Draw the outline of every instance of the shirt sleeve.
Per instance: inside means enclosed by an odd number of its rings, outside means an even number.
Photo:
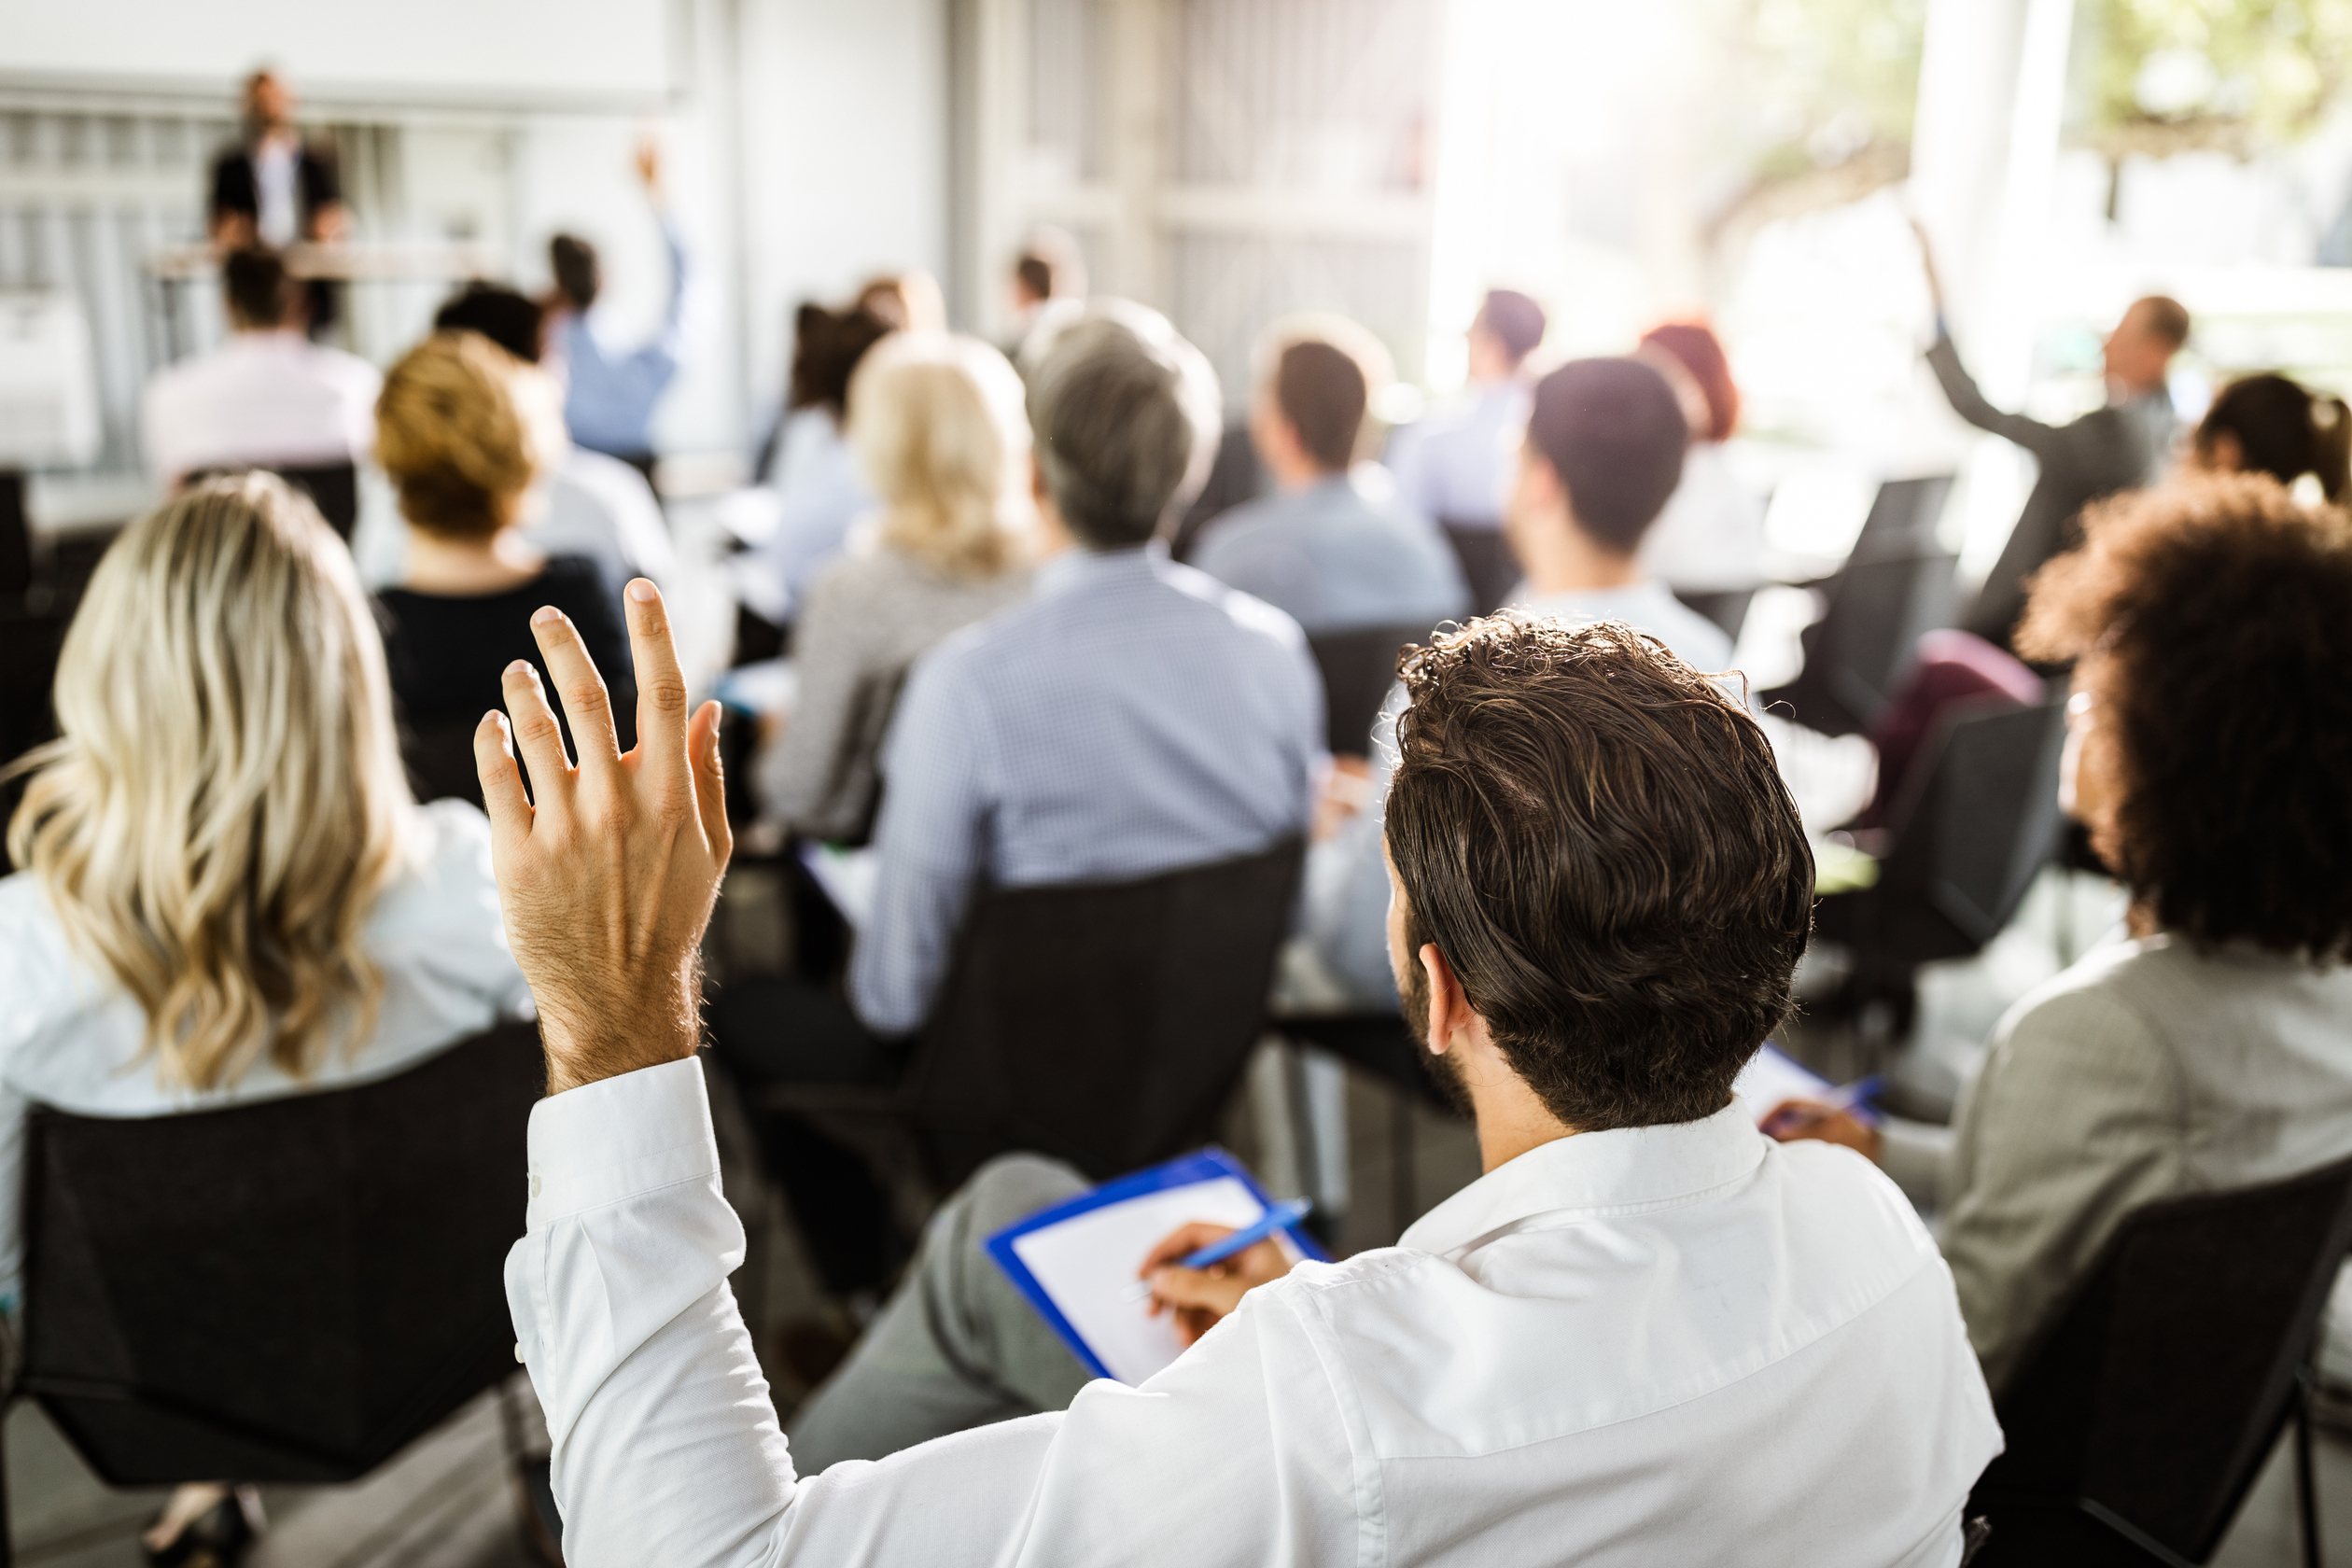
[[[1998,410],[1986,399],[1960,359],[1957,348],[1948,335],[1939,335],[1926,358],[1954,412],[1965,421],[2023,447],[2040,456],[2051,450],[2061,438],[2061,429],[2022,414]]]
[[[884,743],[883,798],[874,837],[877,874],[875,902],[866,927],[859,932],[850,974],[851,1001],[866,1026],[886,1036],[910,1033],[924,1022],[949,963],[954,940],[973,888],[985,873],[992,808],[987,751],[992,741],[986,703],[961,677],[960,667],[933,654],[917,664]]]
[[[743,1230],[721,1196],[700,1066],[683,1060],[607,1080],[543,1100],[531,1115],[528,1229],[508,1258],[507,1286],[522,1354],[547,1415],[567,1560],[579,1568],[660,1562],[674,1568],[1054,1563],[1117,1561],[1219,1567],[1261,1562],[1271,1541],[1296,1561],[1354,1558],[1360,1477],[1340,1403],[1325,1373],[1325,1332],[1306,1292],[1267,1287],[1169,1368],[1137,1390],[1098,1381],[1067,1410],[983,1427],[874,1462],[841,1462],[812,1479],[798,1477],[725,1275],[743,1258]]]
[[[2181,1189],[2186,1095],[2176,1064],[2131,1010],[2093,989],[2029,999],[1998,1028],[1981,1072],[1964,1099],[1957,1116],[1942,1240],[1971,1341],[1996,1394],[2033,1336],[2128,1211]]]

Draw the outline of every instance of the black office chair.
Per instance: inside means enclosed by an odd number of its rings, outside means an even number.
[[[2057,845],[2064,820],[2057,801],[2058,766],[2065,732],[2062,701],[2021,707],[1995,699],[1953,707],[1939,721],[1895,804],[1875,885],[1825,897],[1815,908],[1815,934],[1849,946],[1855,961],[1841,1000],[1851,1009],[1877,1000],[1894,1002],[1897,1029],[1909,1020],[1912,977],[1921,963],[1975,954],[2007,925]]]
[[[0,766],[56,736],[51,693],[67,620],[51,610],[30,609],[19,598],[0,603]],[[0,824],[7,823],[29,781],[20,775],[0,783]],[[0,847],[0,875],[11,868],[4,847]]]
[[[311,498],[325,520],[346,543],[350,542],[357,520],[358,504],[357,469],[352,462],[313,465],[254,464],[227,465],[193,471],[186,477],[189,483],[257,470],[272,472]]]
[[[524,1232],[526,1120],[544,1083],[535,1025],[497,1028],[391,1079],[205,1113],[137,1119],[90,1117],[35,1109],[27,1127],[24,1359],[16,1391],[35,1399],[98,1477],[117,1487],[223,1479],[329,1484],[360,1477],[516,1368],[502,1273],[509,1246]]]
[[[1761,693],[1766,706],[1786,705],[1799,723],[1830,735],[1868,732],[1915,662],[1917,643],[1924,633],[1952,624],[1956,605],[1956,557],[1930,542],[1893,548],[1883,553],[1857,553],[1826,584],[1827,607],[1821,618],[1800,635],[1805,658],[1799,677],[1787,685]]]
[[[1942,474],[1882,482],[1851,554],[1863,560],[1895,553],[1912,553],[1936,545],[1939,523],[1954,482],[1954,475]]]
[[[1442,532],[1455,553],[1464,580],[1471,593],[1473,615],[1488,615],[1506,602],[1524,573],[1501,526],[1441,522]]]
[[[2305,1565],[2320,1563],[2309,1421],[2310,1354],[2328,1296],[2352,1240],[2352,1160],[2269,1185],[2153,1203],[2127,1216],[2079,1285],[2026,1353],[1995,1403],[2008,1447],[1981,1477],[1970,1505],[1993,1522],[1983,1568],[2125,1564],[2202,1564],[2212,1557],[2287,1422],[2294,1422],[2298,1511]]]
[[[1715,624],[1736,644],[1756,593],[1754,588],[1714,592],[1688,592],[1674,590],[1675,597],[1685,606]]]
[[[993,889],[980,896],[966,917],[947,980],[900,1083],[890,1089],[819,1085],[766,1087],[749,1098],[768,1111],[886,1115],[913,1128],[930,1182],[949,1191],[994,1155],[1021,1149],[1065,1159],[1098,1180],[1171,1157],[1208,1141],[1260,1034],[1276,957],[1290,922],[1305,851],[1295,839],[1256,854],[1125,883]]]
[[[1325,706],[1327,749],[1337,755],[1368,755],[1372,728],[1382,704],[1397,679],[1397,655],[1406,645],[1428,641],[1434,628],[1415,623],[1357,629],[1309,636],[1309,646],[1322,675]]]
[[[0,602],[14,601],[27,593],[33,585],[35,555],[26,502],[25,474],[20,469],[0,468]]]
[[[937,1178],[952,1187],[994,1154],[1025,1149],[1064,1158],[1099,1180],[1168,1158],[1205,1141],[1239,1079],[1263,1025],[1275,960],[1290,923],[1305,854],[1302,843],[1292,840],[1250,856],[1117,885],[998,889],[982,896],[963,927],[955,963],[909,1067],[904,1092]]]

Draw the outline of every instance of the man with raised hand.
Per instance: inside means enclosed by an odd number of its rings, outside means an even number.
[[[690,717],[659,595],[641,580],[626,595],[641,695],[638,749],[618,753],[606,693],[571,627],[550,610],[536,626],[581,754],[572,768],[528,664],[507,673],[512,735],[540,795],[527,803],[497,715],[486,716],[476,743],[514,951],[539,1001],[552,1094],[532,1114],[528,1225],[507,1270],[519,1345],[547,1413],[567,1560],[578,1566],[774,1564],[1673,1563],[1939,1565],[1959,1562],[1966,1496],[2000,1440],[1943,1264],[1901,1195],[1851,1150],[1765,1141],[1729,1093],[1733,1076],[1790,1007],[1788,982],[1809,922],[1811,858],[1760,731],[1712,681],[1619,625],[1484,621],[1413,655],[1388,813],[1393,950],[1413,1026],[1476,1117],[1486,1175],[1416,1224],[1398,1247],[1288,1269],[1247,1253],[1223,1277],[1156,1268],[1153,1291],[1199,1338],[1140,1388],[1099,1380],[1056,1409],[797,1477],[727,1281],[744,1237],[722,1196],[694,1040],[694,954],[728,852],[712,705]]]

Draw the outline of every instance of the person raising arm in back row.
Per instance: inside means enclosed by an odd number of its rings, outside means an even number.
[[[1199,1337],[1139,1389],[1100,1380],[1055,1409],[799,1477],[726,1280],[744,1253],[743,1229],[722,1196],[695,1039],[695,954],[730,848],[712,704],[691,717],[658,592],[642,581],[627,590],[643,692],[638,748],[619,753],[596,671],[559,613],[535,623],[581,746],[567,768],[549,696],[521,661],[475,738],[513,944],[540,1004],[552,1094],[531,1115],[528,1226],[507,1268],[519,1349],[547,1413],[567,1560],[575,1564],[1153,1563],[1533,1563],[1957,1564],[1968,1489],[2001,1443],[1942,1263],[1900,1193],[1849,1151],[1770,1144],[1729,1094],[1733,1076],[1786,1013],[1812,895],[1812,860],[1760,730],[1712,681],[1618,626],[1484,622],[1414,656],[1387,821],[1395,888],[1392,950],[1417,1032],[1475,1112],[1486,1176],[1420,1222],[1400,1246],[1281,1272],[1261,1253],[1219,1277],[1157,1269],[1152,1289]],[[995,1337],[954,1298],[938,1303],[941,1331]]]

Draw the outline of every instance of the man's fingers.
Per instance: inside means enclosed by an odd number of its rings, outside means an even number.
[[[1153,1299],[1172,1308],[1204,1309],[1222,1317],[1236,1309],[1248,1287],[1248,1282],[1236,1277],[1170,1267],[1159,1270],[1152,1276]]]
[[[687,744],[693,759],[695,799],[704,833],[715,860],[723,866],[731,856],[732,836],[727,816],[720,745],[720,731],[722,710],[719,702],[707,702],[693,717]]]
[[[647,579],[632,580],[623,595],[638,693],[638,750],[640,774],[650,770],[656,783],[682,786],[688,776],[688,694],[665,607],[657,587]]]
[[[569,618],[551,606],[540,609],[532,617],[532,629],[560,698],[580,767],[583,773],[617,773],[619,753],[609,692]]]
[[[1231,1234],[1235,1227],[1202,1222],[1190,1222],[1166,1236],[1153,1247],[1138,1272],[1143,1275],[1213,1243]]]
[[[515,660],[502,674],[502,684],[515,749],[531,776],[535,804],[542,807],[558,797],[569,771],[560,730],[536,670],[526,660]]]
[[[512,844],[528,837],[533,815],[516,763],[504,715],[493,710],[479,724],[473,740],[478,772],[483,790],[484,808],[493,827],[494,842]]]

